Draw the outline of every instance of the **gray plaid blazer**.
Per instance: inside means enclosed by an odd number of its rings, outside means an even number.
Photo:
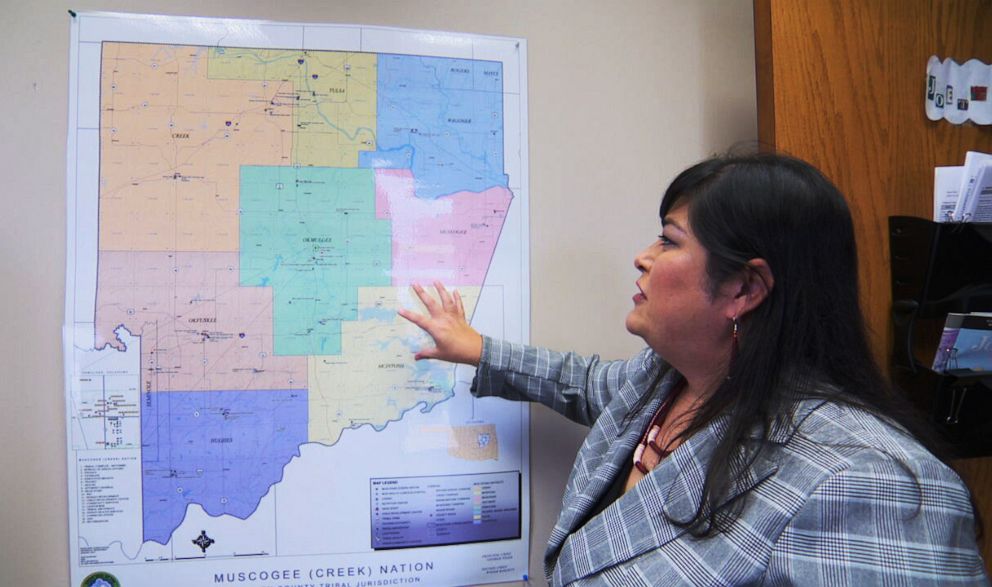
[[[719,420],[689,438],[639,483],[598,514],[589,516],[625,466],[649,421],[679,375],[649,349],[626,361],[607,362],[484,338],[482,359],[473,384],[474,395],[540,402],[591,429],[578,454],[562,499],[562,508],[545,555],[545,574],[552,585],[872,585],[989,585],[974,537],[974,523],[968,492],[959,477],[914,440],[873,415],[845,405],[811,400],[797,405],[794,421],[800,423],[798,433],[779,433],[745,477],[738,480],[728,499],[746,497],[740,516],[726,531],[699,540],[669,520],[688,520],[696,511],[709,457],[725,425]],[[660,392],[634,418],[623,419],[663,370]]]

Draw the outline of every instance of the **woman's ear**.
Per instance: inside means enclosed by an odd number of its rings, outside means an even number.
[[[774,277],[768,262],[761,258],[755,258],[747,262],[742,270],[736,282],[737,291],[734,293],[732,306],[735,314],[727,318],[741,317],[759,306],[770,294],[774,286]]]

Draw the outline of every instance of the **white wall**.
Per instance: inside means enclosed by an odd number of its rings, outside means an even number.
[[[532,272],[532,341],[536,344],[619,358],[638,350],[641,342],[624,331],[623,320],[634,291],[633,255],[657,235],[657,203],[667,181],[686,165],[736,143],[757,138],[751,0],[405,0],[283,0],[278,2],[225,0],[91,0],[69,3],[63,0],[2,1],[0,24],[0,219],[0,314],[5,333],[0,343],[0,585],[63,585],[68,583],[65,422],[61,346],[65,261],[65,160],[69,15],[66,10],[99,10],[383,25],[524,37],[528,39]],[[584,430],[538,407],[532,418],[532,575],[540,577],[544,543],[557,515],[562,488]]]

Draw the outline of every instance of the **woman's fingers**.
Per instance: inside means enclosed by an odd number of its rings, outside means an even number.
[[[438,312],[438,305],[434,298],[423,289],[423,287],[418,284],[412,284],[411,287],[416,295],[421,301],[432,317]]]
[[[420,350],[415,353],[414,358],[415,360],[432,359],[438,358],[439,350],[435,347],[431,347],[429,348],[425,348]]]
[[[434,285],[435,289],[441,302],[442,308],[447,312],[451,312],[455,310],[455,305],[451,296],[442,283],[435,280]]]
[[[400,308],[397,313],[423,330],[433,339],[436,346],[419,350],[415,355],[416,359],[436,359],[477,365],[481,357],[482,347],[482,337],[466,320],[463,301],[457,290],[450,292],[439,282],[434,282],[434,288],[439,299],[436,299],[418,284],[412,284],[411,288],[427,309],[427,315]]]
[[[422,329],[426,330],[427,326],[427,317],[417,313],[401,308],[396,312],[402,317],[416,325]]]

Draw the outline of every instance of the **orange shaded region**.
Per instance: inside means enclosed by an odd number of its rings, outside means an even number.
[[[290,82],[207,79],[206,47],[119,43],[103,43],[101,76],[100,231],[99,250],[138,251],[237,251],[239,231],[239,165],[289,165],[291,160],[293,115],[291,105],[274,99]]]

